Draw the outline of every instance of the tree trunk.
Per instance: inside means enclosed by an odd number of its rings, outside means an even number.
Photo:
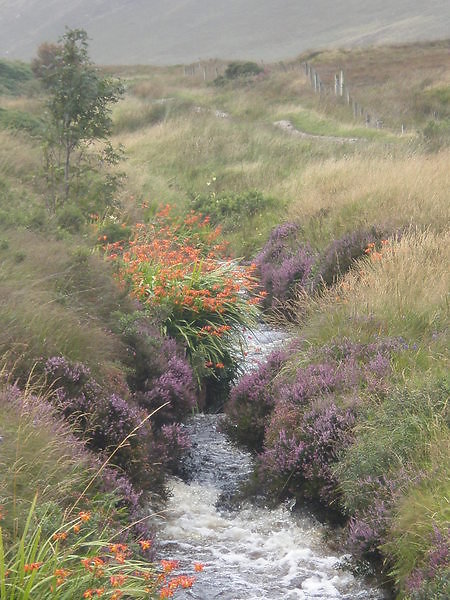
[[[66,152],[64,170],[64,197],[66,203],[69,197],[70,185],[70,162],[71,148],[69,143],[67,143],[66,148]]]

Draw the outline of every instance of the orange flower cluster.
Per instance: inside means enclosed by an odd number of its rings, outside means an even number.
[[[105,590],[102,586],[101,588],[91,589],[86,590],[83,594],[83,598],[88,599],[90,599],[96,596],[99,597],[103,595],[105,591]]]
[[[175,220],[169,218],[170,207],[166,206],[158,215],[154,223],[148,226],[137,224],[135,237],[130,241],[128,250],[123,252],[120,279],[131,283],[132,292],[135,297],[146,304],[172,304],[181,309],[197,312],[204,310],[211,312],[225,311],[228,303],[232,304],[236,302],[236,295],[243,290],[252,291],[256,289],[253,266],[245,268],[239,267],[232,273],[225,273],[223,280],[208,287],[201,285],[201,276],[216,271],[223,259],[223,245],[212,245],[218,234],[218,229],[210,231],[209,220],[191,212],[181,225]],[[108,257],[115,259],[119,257],[119,251],[125,247],[123,241],[108,245]],[[201,230],[208,229],[208,234],[191,229],[195,223]]]
[[[102,548],[101,555],[87,556],[79,550],[89,550],[90,545],[81,540],[79,544],[75,544],[63,550],[56,545],[51,544],[45,561],[22,563],[15,555],[11,564],[5,565],[4,572],[4,586],[9,589],[16,589],[18,578],[28,586],[35,579],[41,578],[36,585],[47,585],[53,597],[59,596],[87,599],[106,597],[112,600],[131,597],[148,598],[170,598],[178,588],[189,589],[194,583],[195,579],[193,575],[172,573],[180,565],[176,560],[161,560],[159,565],[152,565],[132,556],[136,549],[134,543],[131,548],[125,543],[105,543],[99,540],[98,547]],[[49,540],[61,541],[70,540],[73,524],[64,531],[58,529]],[[142,539],[136,542],[144,552],[152,547],[152,540]],[[91,511],[81,511],[78,516],[81,522],[91,520]],[[197,562],[194,566],[195,571],[200,571],[204,567]],[[94,531],[90,528],[88,535]],[[83,587],[80,591],[80,583]]]
[[[256,312],[252,305],[259,304],[263,294],[257,293],[258,284],[255,275],[256,265],[242,266],[233,262],[224,255],[224,246],[216,243],[219,230],[211,228],[208,218],[192,212],[182,220],[171,216],[171,209],[168,204],[158,214],[152,224],[138,223],[135,227],[135,235],[125,246],[123,241],[107,246],[107,255],[114,260],[119,260],[119,282],[130,287],[130,294],[138,300],[151,312],[161,306],[163,315],[167,315],[164,325],[168,334],[178,338],[186,344],[190,353],[196,352],[201,346],[200,355],[216,364],[216,368],[223,368],[222,362],[232,351],[229,334],[237,331],[240,324]],[[219,345],[218,338],[223,338]]]
[[[113,554],[115,559],[118,563],[123,564],[125,560],[130,554],[127,544],[116,543],[109,546],[109,551]]]
[[[152,544],[151,540],[141,540],[138,542],[141,547],[142,551],[146,551],[149,550]]]
[[[56,585],[58,586],[63,584],[67,579],[71,573],[69,570],[61,568],[62,569],[56,569],[54,573],[54,574],[56,578]]]
[[[95,577],[102,577],[104,573],[103,568],[106,562],[102,558],[98,557],[89,558],[81,559],[81,563],[85,569],[94,574]]]
[[[191,588],[195,582],[195,577],[183,575],[175,577],[168,581],[167,585],[162,588],[160,592],[160,599],[163,599],[173,597],[176,590],[180,587],[184,589]]]
[[[24,566],[24,572],[26,573],[31,572],[37,570],[41,567],[43,563],[41,562],[36,562],[32,563],[26,564]]]
[[[385,252],[390,251],[389,244],[389,240],[381,240],[381,251],[377,251],[376,244],[372,242],[368,244],[367,248],[363,251],[370,257],[372,261],[378,261],[382,259]]]

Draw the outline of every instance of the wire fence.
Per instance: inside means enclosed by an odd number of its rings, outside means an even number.
[[[294,72],[303,71],[314,92],[324,98],[334,97],[339,101],[347,105],[351,111],[354,119],[363,122],[365,126],[380,129],[384,128],[384,119],[373,110],[366,107],[360,102],[348,84],[343,69],[334,74],[331,84],[324,82],[318,72],[309,62],[291,61],[287,63],[281,61],[269,66],[271,71]],[[206,82],[211,81],[224,74],[227,65],[224,61],[214,60],[200,61],[182,67],[184,76],[195,77]],[[406,132],[406,127],[402,123],[401,128],[401,134]],[[261,65],[263,68],[265,62],[261,61]]]

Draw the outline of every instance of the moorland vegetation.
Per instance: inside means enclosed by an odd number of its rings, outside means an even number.
[[[325,76],[344,65],[363,102],[384,114],[384,129],[367,129],[338,97],[314,95],[299,60],[232,77],[215,85],[178,67],[114,67],[95,72],[96,78],[120,76],[126,91],[122,100],[110,104],[108,140],[115,148],[122,144],[127,161],[99,161],[95,138],[86,150],[87,164],[77,172],[77,184],[67,188],[60,168],[59,202],[53,202],[43,155],[51,94],[26,64],[0,62],[0,320],[0,353],[3,357],[0,429],[0,567],[2,597],[51,597],[96,596],[166,597],[177,587],[192,585],[192,575],[173,574],[174,565],[143,563],[152,556],[151,512],[164,500],[166,473],[179,469],[179,458],[189,446],[181,421],[193,411],[221,401],[232,386],[225,408],[231,435],[257,455],[256,485],[274,499],[292,496],[321,505],[340,523],[359,566],[375,564],[392,583],[398,597],[413,600],[447,597],[449,570],[448,410],[449,114],[449,42],[304,55]],[[256,303],[291,332],[292,348],[275,353],[260,368],[236,381],[240,327],[257,319]],[[293,136],[273,124],[286,119],[308,136]],[[384,84],[365,76],[374,63]]]

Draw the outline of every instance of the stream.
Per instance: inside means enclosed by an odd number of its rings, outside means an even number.
[[[367,586],[365,582],[338,566],[349,556],[339,554],[324,541],[325,533],[332,535],[332,530],[319,523],[308,510],[295,508],[288,502],[274,509],[258,506],[246,501],[241,504],[230,501],[239,487],[251,477],[253,466],[251,455],[234,445],[220,429],[222,415],[198,414],[185,424],[193,445],[184,467],[188,475],[185,481],[174,477],[170,483],[171,493],[160,527],[159,535],[161,554],[165,558],[180,561],[180,572],[192,573],[194,561],[204,563],[204,571],[195,574],[197,580],[192,589],[177,591],[176,597],[182,599],[213,600],[280,600],[321,599],[371,600],[386,598],[381,590]],[[286,334],[262,327],[256,332],[249,335],[245,369],[251,369],[270,352],[286,340]]]

